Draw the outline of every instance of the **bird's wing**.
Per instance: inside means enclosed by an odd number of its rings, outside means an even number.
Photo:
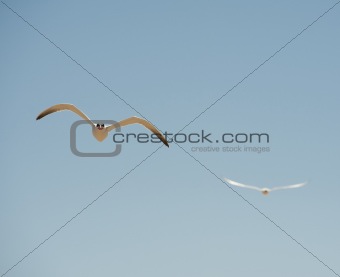
[[[84,113],[75,106],[71,104],[58,104],[53,106],[52,106],[42,112],[37,116],[36,120],[38,120],[52,113],[61,111],[66,110],[67,110],[71,111],[75,113],[91,124],[94,124]]]
[[[253,186],[242,184],[231,180],[226,178],[224,178],[225,181],[232,185],[244,188],[252,189],[254,190],[261,191],[261,188]]]
[[[113,124],[107,127],[107,129],[109,132],[119,127],[121,127],[132,124],[140,124],[144,126],[144,127],[148,129],[152,132],[168,147],[169,147],[169,145],[162,133],[153,125],[151,123],[144,119],[136,117],[131,117],[126,119],[125,119],[115,124]]]
[[[307,184],[307,182],[303,182],[305,183],[300,183],[286,186],[276,187],[275,187],[271,189],[272,191],[277,190],[289,189],[298,188],[303,186]]]

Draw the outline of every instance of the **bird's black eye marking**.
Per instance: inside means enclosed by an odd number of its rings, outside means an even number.
[[[101,127],[104,127],[104,124],[101,124]]]
[[[99,127],[101,125],[97,124],[96,127]]]

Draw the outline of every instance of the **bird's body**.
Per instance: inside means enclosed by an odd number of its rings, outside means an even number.
[[[75,106],[71,104],[57,104],[45,110],[38,115],[36,119],[38,120],[44,117],[49,114],[60,111],[67,110],[74,112],[86,121],[92,126],[92,134],[97,140],[101,142],[107,138],[109,132],[117,128],[132,124],[139,124],[143,126],[148,129],[156,135],[165,145],[169,147],[168,143],[165,138],[161,133],[156,127],[146,120],[141,118],[135,117],[134,116],[123,120],[114,124],[106,126],[102,124],[92,122],[84,113]]]
[[[102,141],[106,139],[108,135],[108,131],[107,128],[103,127],[104,128],[99,127],[99,128],[94,126],[93,124],[92,129],[92,133],[95,138],[99,141],[101,142]]]
[[[303,186],[307,183],[305,182],[292,185],[284,186],[269,188],[264,187],[262,188],[254,186],[247,185],[236,182],[226,178],[224,178],[225,181],[231,185],[239,187],[251,189],[259,191],[264,195],[266,196],[269,195],[270,192],[277,190],[289,189],[298,188]]]
[[[266,196],[269,194],[270,190],[269,188],[262,188],[261,191],[262,194]]]

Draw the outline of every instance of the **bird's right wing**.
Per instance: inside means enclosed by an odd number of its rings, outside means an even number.
[[[260,188],[253,186],[242,184],[231,180],[226,178],[224,178],[225,181],[230,184],[236,186],[244,188],[252,189],[254,190],[261,191],[261,188]]]
[[[66,110],[67,110],[71,111],[75,113],[85,120],[89,122],[90,124],[94,124],[84,113],[75,106],[71,104],[58,104],[53,106],[52,106],[43,111],[37,116],[36,120],[38,120],[52,113],[61,111]]]
[[[168,147],[169,147],[169,145],[167,141],[161,132],[152,124],[146,120],[145,119],[133,116],[133,117],[128,118],[121,121],[115,124],[113,124],[107,127],[108,132],[109,132],[119,127],[122,127],[128,125],[135,124],[139,124],[150,130],[152,132]]]
[[[305,183],[300,183],[286,186],[276,187],[275,187],[271,189],[272,191],[277,190],[289,189],[298,188],[303,186],[307,184],[307,182],[303,182]]]

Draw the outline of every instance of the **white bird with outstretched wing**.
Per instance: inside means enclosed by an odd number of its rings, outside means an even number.
[[[298,188],[303,186],[307,184],[307,182],[290,185],[286,186],[282,186],[270,188],[262,187],[264,188],[242,184],[238,182],[236,182],[226,178],[224,178],[225,181],[231,185],[239,187],[251,189],[259,191],[264,195],[268,195],[270,191],[289,189]]]
[[[134,116],[123,120],[114,124],[107,126],[98,123],[96,124],[89,119],[84,113],[75,106],[71,104],[57,104],[47,109],[42,112],[37,116],[36,121],[52,113],[67,110],[74,112],[86,121],[92,126],[92,132],[94,136],[97,140],[101,142],[107,137],[109,132],[119,127],[122,127],[128,125],[135,124],[139,124],[150,130],[152,132],[169,148],[169,144],[161,132],[153,125],[145,119],[139,118]]]

